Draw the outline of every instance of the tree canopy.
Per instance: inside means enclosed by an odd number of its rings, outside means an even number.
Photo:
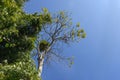
[[[39,33],[41,29],[44,24],[49,23],[51,22],[51,18],[49,13],[45,12],[45,10],[38,14],[34,13],[35,14],[28,14],[24,12],[22,8],[23,7],[23,3],[27,0],[0,0],[0,79],[5,80],[17,80],[21,79],[26,80],[38,80],[38,75],[36,75],[37,71],[30,56],[30,53],[31,51],[34,47],[34,42],[36,39],[37,34]],[[36,79],[32,79],[35,77],[36,77]]]
[[[60,48],[66,44],[66,45],[70,44],[69,45],[74,42],[78,42],[83,38],[85,38],[86,34],[82,28],[81,28],[79,23],[78,23],[75,25],[72,24],[72,20],[67,12],[62,11],[60,12],[59,12],[51,16],[52,20],[51,19],[51,23],[48,23],[42,26],[41,32],[39,34],[36,42],[36,46],[34,54],[35,55],[38,57],[38,69],[40,72],[40,76],[42,72],[42,68],[44,63],[49,61],[50,63],[50,60],[55,58],[56,56],[57,60],[55,61],[60,60],[64,60],[62,61],[66,60],[70,63],[71,63],[71,59],[69,58],[64,58],[61,54]]]
[[[50,22],[50,14],[45,12],[44,10],[42,13],[38,14],[27,14],[23,11],[21,7],[19,7],[17,3],[13,0],[4,0],[0,2],[1,3],[0,8],[1,13],[0,16],[1,16],[0,19],[0,50],[1,51],[0,56],[0,62],[1,62],[6,59],[7,59],[9,63],[10,63],[21,57],[26,53],[28,53],[32,50],[34,46],[34,42],[36,38],[36,35],[40,32],[42,25],[43,25],[48,22]]]

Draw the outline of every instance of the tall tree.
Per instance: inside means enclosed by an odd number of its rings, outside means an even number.
[[[53,15],[52,18],[52,22],[44,25],[43,24],[42,29],[38,36],[38,38],[36,42],[36,48],[34,54],[37,55],[38,66],[39,76],[41,76],[43,66],[45,62],[50,60],[52,58],[57,57],[59,59],[64,60],[62,59],[66,60],[65,59],[60,53],[60,47],[61,47],[65,44],[67,45],[77,41],[80,41],[81,38],[85,38],[86,34],[83,29],[80,28],[80,24],[78,24],[74,26],[72,24],[72,20],[68,14],[66,13],[68,12],[60,12],[58,13]],[[71,59],[69,58],[65,58],[67,59],[71,61]],[[47,9],[44,10],[47,12]]]

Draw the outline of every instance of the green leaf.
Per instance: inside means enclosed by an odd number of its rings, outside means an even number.
[[[5,45],[6,48],[10,46],[9,45],[7,42]]]
[[[80,27],[80,23],[77,23],[76,26],[79,27]]]

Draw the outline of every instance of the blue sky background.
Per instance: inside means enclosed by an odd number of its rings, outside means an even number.
[[[44,68],[44,70],[42,76],[43,80],[120,80],[120,21],[120,0],[30,0],[29,2],[25,4],[25,11],[29,13],[39,12],[42,10],[40,9],[44,7],[48,8],[49,11],[53,13],[57,12],[61,10],[65,10],[71,13],[72,13],[73,24],[74,23],[80,22],[81,23],[81,27],[85,30],[87,34],[87,38],[80,41],[82,42],[78,43],[76,43],[71,45],[73,46],[64,48],[63,54],[70,56],[74,56],[75,60],[74,59],[74,64],[71,69],[62,64],[57,63],[53,63],[49,66]]]

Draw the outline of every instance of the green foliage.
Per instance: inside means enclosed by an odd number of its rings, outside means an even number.
[[[39,48],[41,52],[46,50],[49,46],[50,45],[49,42],[45,41],[47,40],[42,40],[41,42],[40,40]]]
[[[18,5],[19,6],[23,6],[23,3],[28,1],[30,0],[15,0]]]
[[[31,50],[34,48],[34,43],[36,39],[37,34],[41,31],[42,26],[48,23],[51,23],[51,18],[50,13],[46,10],[45,12],[44,9],[41,13],[37,14],[36,13],[32,14],[28,14],[24,12],[22,8],[24,3],[25,2],[29,0],[0,0],[0,80],[39,80],[39,78],[37,74],[36,68],[31,60],[30,55]]]
[[[77,23],[76,26],[79,27],[80,27],[80,23]]]
[[[34,47],[34,42],[36,38],[36,36],[39,32],[40,31],[42,26],[48,22],[49,24],[50,20],[50,14],[47,12],[43,11],[42,13],[38,14],[27,14],[24,12],[23,12],[22,8],[18,6],[14,0],[2,0],[1,2],[0,0],[1,5],[0,6],[0,13],[1,11],[0,16],[1,16],[0,19],[0,62],[1,62],[6,59],[8,60],[8,63],[11,63],[19,58],[21,58],[23,54],[20,53],[25,53],[31,51]]]
[[[40,80],[39,75],[38,77],[38,72],[36,70],[35,66],[30,58],[29,60],[25,61],[21,61],[14,64],[8,65],[6,64],[2,65],[4,64],[0,64],[0,80]]]

